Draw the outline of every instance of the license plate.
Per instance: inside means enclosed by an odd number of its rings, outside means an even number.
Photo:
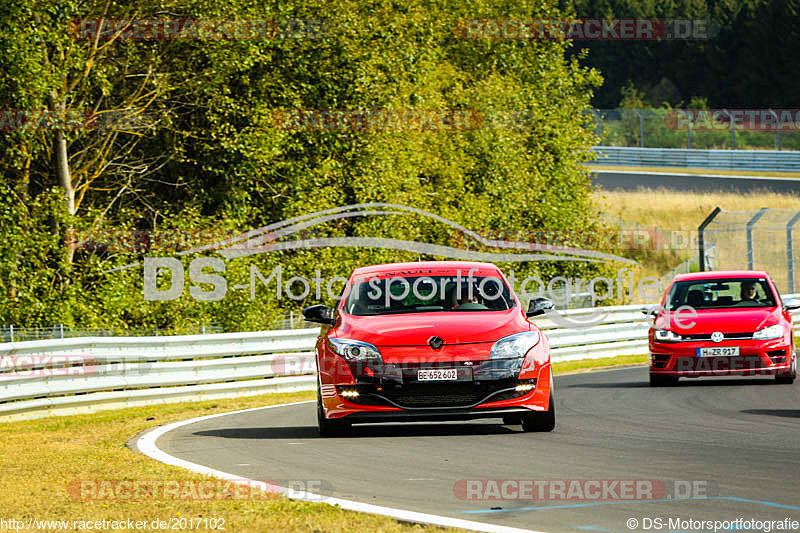
[[[697,348],[696,353],[698,357],[711,357],[720,356],[724,357],[733,356],[740,356],[740,349],[737,345],[732,347],[719,347]]]
[[[417,377],[418,381],[456,381],[458,378],[458,374],[457,369],[453,368],[454,369],[422,369],[418,370]]]

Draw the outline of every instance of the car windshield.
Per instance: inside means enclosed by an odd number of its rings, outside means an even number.
[[[745,278],[741,279],[711,279],[684,281],[675,282],[667,298],[668,310],[675,310],[682,306],[687,306],[697,309],[772,307],[776,307],[776,300],[766,278]]]
[[[489,276],[481,277],[459,278],[448,276],[396,276],[383,279],[374,278],[355,282],[347,297],[343,308],[346,313],[361,316],[408,313],[435,312],[483,312],[507,310],[515,306],[514,301],[507,286],[501,278]]]

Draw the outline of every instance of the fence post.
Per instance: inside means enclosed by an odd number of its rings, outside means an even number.
[[[779,119],[777,115],[774,110],[770,109],[770,113],[772,114],[776,121],[775,131],[776,133],[776,142],[777,150],[780,151],[781,149],[780,128]]]
[[[721,211],[721,208],[717,206],[706,218],[700,225],[698,228],[698,241],[699,263],[699,271],[705,271],[705,248],[704,235],[705,229]],[[687,266],[687,272],[688,270],[688,264]]]
[[[687,149],[691,149],[691,132],[690,128],[691,124],[691,120],[692,114],[688,112],[686,112],[687,118]]]
[[[640,133],[640,147],[644,148],[645,147],[644,136],[644,132],[643,117],[639,110],[633,110],[637,115],[639,119]]]
[[[735,150],[736,148],[735,122],[731,114],[725,109],[722,109],[729,118],[730,127],[731,141],[731,149]]]
[[[14,327],[12,323],[9,327],[10,333],[10,342],[14,342]]]
[[[786,225],[787,258],[789,293],[794,293],[795,289],[794,262],[793,240],[792,229],[794,225],[800,218],[800,211],[794,215]]]
[[[753,271],[754,265],[753,241],[752,236],[752,228],[757,222],[766,212],[769,208],[761,208],[747,224],[746,226],[747,248],[748,269]]]

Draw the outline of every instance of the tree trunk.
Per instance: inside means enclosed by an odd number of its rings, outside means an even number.
[[[75,206],[75,191],[72,184],[68,158],[66,137],[62,129],[55,129],[54,149],[53,156],[59,182],[64,191],[68,212],[70,216],[75,215],[76,211]],[[50,109],[54,117],[65,116],[65,105],[64,101],[57,101],[57,95],[55,89],[50,92]],[[67,262],[71,265],[74,255],[74,248],[68,244],[67,247]],[[72,236],[73,230],[71,221],[67,226],[65,234],[65,241]]]

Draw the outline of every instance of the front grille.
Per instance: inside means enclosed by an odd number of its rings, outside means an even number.
[[[365,405],[398,406],[409,408],[438,407],[465,407],[488,401],[501,401],[521,397],[530,391],[519,392],[514,389],[519,382],[515,378],[507,380],[495,380],[488,382],[448,382],[426,383],[413,382],[395,386],[384,386],[382,390],[378,390],[378,386],[365,384],[356,386],[360,396],[348,400],[354,403]],[[504,389],[511,389],[494,395],[487,399],[487,396]]]
[[[479,388],[470,383],[467,384],[451,384],[447,385],[437,384],[416,384],[403,387],[398,393],[386,396],[398,405],[412,407],[451,407],[473,405],[487,395]]]
[[[744,333],[724,333],[724,340],[733,340],[752,339],[753,333],[751,332],[746,332]],[[711,334],[692,334],[690,335],[683,335],[682,339],[686,341],[711,341]]]

